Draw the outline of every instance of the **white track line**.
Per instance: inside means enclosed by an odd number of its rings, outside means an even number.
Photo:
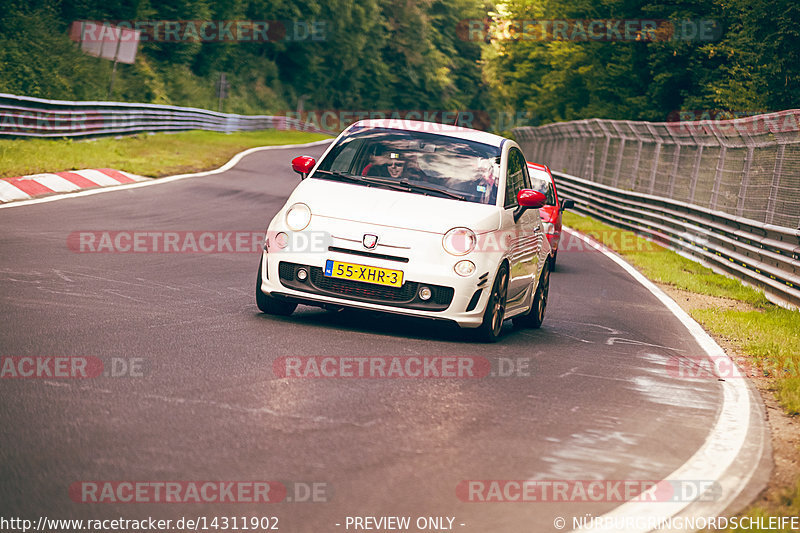
[[[731,375],[724,381],[719,381],[723,397],[717,420],[703,444],[692,457],[662,481],[710,480],[717,481],[722,487],[720,499],[714,509],[704,508],[704,516],[715,516],[723,512],[738,495],[752,476],[752,470],[748,470],[746,478],[727,472],[730,467],[735,466],[737,457],[744,447],[750,424],[751,410],[750,396],[746,379],[739,371],[736,365],[731,361]],[[581,528],[575,531],[610,532],[651,532],[655,527],[649,524],[674,517],[686,509],[694,501],[664,502],[630,501],[595,519],[592,523],[597,527]],[[728,357],[724,351],[704,329],[659,288],[618,255],[609,251],[595,240],[567,228],[562,229],[581,239],[613,261],[646,288],[677,317],[708,356],[715,359]],[[621,524],[631,524],[623,528],[615,527]],[[647,498],[648,494],[644,493],[641,498]],[[611,527],[602,527],[607,522]],[[743,469],[748,465],[737,465]]]
[[[183,179],[206,176],[221,173],[231,169],[244,157],[252,153],[261,151],[294,148],[302,148],[326,144],[332,142],[334,138],[302,144],[267,146],[248,149],[237,154],[224,165],[214,170],[195,173],[177,175],[140,182],[95,189],[84,190],[72,193],[11,202],[0,205],[0,209],[10,208],[55,201],[82,196],[93,195],[134,188],[163,184]]]

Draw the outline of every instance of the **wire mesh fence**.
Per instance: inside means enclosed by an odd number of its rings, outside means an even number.
[[[767,224],[795,229],[800,227],[800,109],[729,120],[707,120],[658,123],[594,119],[514,129],[514,133],[529,160],[549,165],[551,169],[584,178],[603,185],[662,197]]]

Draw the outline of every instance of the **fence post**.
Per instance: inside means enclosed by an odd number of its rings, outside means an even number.
[[[702,136],[697,131],[696,127],[689,126],[688,130],[694,144],[697,148],[697,152],[690,177],[689,190],[687,201],[689,203],[694,203],[695,192],[699,176],[700,167],[704,146]]]
[[[583,176],[588,176],[593,178],[594,172],[595,149],[596,141],[593,135],[589,142],[589,148],[584,159],[584,167]]]
[[[749,184],[750,172],[753,157],[754,147],[748,142],[746,155],[741,175],[741,183],[737,201],[737,215],[742,216],[746,201],[747,189]]]
[[[623,156],[624,151],[626,142],[626,136],[620,130],[617,125],[616,121],[610,123],[614,128],[620,140],[617,156],[615,160],[615,167],[613,172],[612,181],[612,186],[616,188],[618,185],[620,174]]]
[[[647,127],[652,136],[655,143],[655,147],[653,157],[653,163],[651,171],[650,180],[648,191],[649,194],[654,194],[655,186],[656,181],[661,149],[663,141],[658,133],[650,123],[647,123]]]
[[[674,136],[672,132],[668,128],[668,132],[674,144],[675,148],[673,155],[673,161],[669,179],[669,185],[667,191],[667,196],[674,199],[674,190],[678,172],[681,152],[681,145],[678,141],[678,138]]]
[[[605,138],[605,141],[601,159],[599,180],[601,181],[605,178],[606,172],[606,168],[611,139],[611,136],[605,124],[605,120],[600,119],[596,122],[602,131]]]
[[[711,196],[709,203],[709,208],[717,210],[719,190],[721,184],[727,152],[727,145],[723,140],[717,126],[713,124],[709,124],[709,129],[714,135],[720,147],[720,153],[715,171],[715,176]]]
[[[765,217],[765,223],[769,225],[773,223],[778,193],[784,160],[785,144],[779,143],[773,169],[773,174]]]

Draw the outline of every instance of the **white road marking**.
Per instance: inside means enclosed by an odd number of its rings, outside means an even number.
[[[754,473],[754,468],[744,472],[728,471],[732,467],[744,467],[737,463],[737,457],[743,450],[750,425],[751,410],[750,395],[746,380],[742,378],[736,365],[731,361],[732,374],[731,379],[719,383],[723,397],[717,420],[703,444],[692,457],[663,480],[667,482],[677,482],[683,480],[716,480],[722,488],[720,500],[715,502],[712,509],[707,504],[703,510],[703,516],[712,516],[720,514],[735,500]],[[646,288],[680,320],[698,344],[710,358],[727,358],[727,354],[675,301],[623,259],[592,239],[565,227],[565,231],[581,239],[613,261]],[[622,523],[634,523],[645,524],[674,517],[683,512],[694,501],[659,502],[630,501],[595,519],[598,527],[581,528],[575,531],[618,532],[624,529],[601,527],[605,523],[613,524],[615,519]],[[628,532],[646,532],[655,529],[651,527],[624,528]],[[644,493],[641,498],[646,499],[650,494]]]

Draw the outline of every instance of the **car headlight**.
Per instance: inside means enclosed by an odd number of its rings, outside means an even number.
[[[553,234],[555,231],[555,226],[554,224],[550,222],[545,222],[547,223],[543,223],[543,229],[546,234]]]
[[[442,243],[444,250],[452,255],[458,256],[465,255],[473,251],[477,243],[477,238],[475,233],[470,229],[462,227],[458,227],[450,230],[444,235]]]
[[[285,219],[288,227],[294,231],[300,231],[304,229],[309,225],[311,218],[311,210],[305,203],[298,203],[293,205],[287,210]]]

